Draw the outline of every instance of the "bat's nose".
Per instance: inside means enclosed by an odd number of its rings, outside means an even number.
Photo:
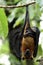
[[[21,59],[24,60],[26,58],[22,57]]]
[[[30,50],[28,48],[25,53],[25,57],[28,59],[29,58],[31,54],[30,55]]]

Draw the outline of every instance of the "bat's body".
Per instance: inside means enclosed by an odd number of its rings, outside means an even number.
[[[33,59],[31,58],[36,57],[38,48],[39,35],[40,33],[39,29],[36,27],[32,27],[31,29],[30,25],[28,11],[28,6],[26,6],[26,13],[25,22],[23,27],[19,26],[11,30],[10,29],[9,35],[9,39],[11,52],[12,53],[15,55],[17,56],[15,57],[18,57],[20,59]]]

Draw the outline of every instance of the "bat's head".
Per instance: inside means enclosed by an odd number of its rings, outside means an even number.
[[[31,55],[30,51],[31,50],[27,49],[26,50],[23,57],[22,56],[23,61],[24,59],[28,59]]]

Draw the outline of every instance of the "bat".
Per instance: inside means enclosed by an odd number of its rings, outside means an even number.
[[[28,6],[26,6],[26,12],[25,21],[23,26],[21,25],[18,26],[14,28],[13,27],[12,23],[9,24],[9,29],[10,29],[8,34],[9,42],[10,50],[12,54],[16,56],[19,60],[24,59],[22,60],[27,59],[33,59],[33,57],[36,57],[38,48],[38,44],[40,32],[38,28],[39,27],[32,27],[31,29],[29,17]],[[13,23],[14,25],[14,20]]]

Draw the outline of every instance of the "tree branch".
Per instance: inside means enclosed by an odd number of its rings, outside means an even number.
[[[0,8],[15,8],[24,7],[28,5],[35,4],[35,1],[31,2],[27,4],[21,5],[16,6],[18,5],[8,5],[10,6],[6,5],[8,6],[4,5],[0,5]]]

